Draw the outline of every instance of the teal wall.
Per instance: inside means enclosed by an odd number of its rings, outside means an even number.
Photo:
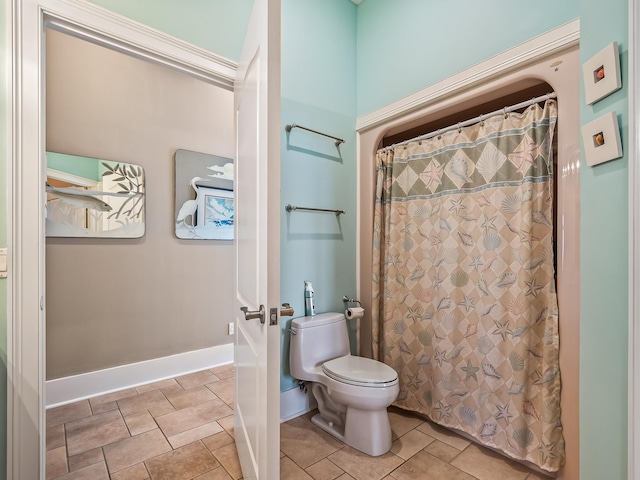
[[[627,408],[628,250],[628,158],[626,154],[623,158],[589,168],[582,157],[580,171],[581,199],[581,294],[580,383],[580,425],[581,479],[588,480],[610,479],[627,479]],[[613,41],[619,42],[623,88],[590,107],[584,104],[583,81],[580,86],[582,94],[581,123],[584,124],[610,111],[617,111],[625,153],[629,144],[628,117],[628,0],[612,0],[605,3],[594,0],[581,0],[581,62],[585,61]]]
[[[579,0],[539,0],[533,3],[509,0],[444,0],[436,1],[414,0],[366,0],[358,8],[357,30],[358,40],[358,116],[363,115],[421,89],[529,39],[578,17]],[[597,11],[603,9],[601,1]]]
[[[234,61],[238,61],[254,0],[88,0],[93,3],[181,39]]]
[[[0,57],[6,60],[0,63],[0,201],[0,247],[5,247],[7,243],[7,159],[7,122],[7,107],[6,100],[8,67],[7,63],[11,57],[6,40],[6,24],[8,13],[8,2],[0,2],[0,52],[4,52]],[[7,452],[7,365],[7,279],[0,279],[0,478],[3,478],[3,472],[6,472]]]
[[[356,110],[356,5],[347,0],[282,0],[282,88],[281,197],[283,215],[281,227],[281,299],[294,307],[296,317],[304,315],[303,280],[310,280],[314,286],[317,312],[343,311],[342,295],[356,296],[356,141],[355,132]],[[289,375],[289,319],[282,317],[282,366],[281,391],[288,390],[297,384]],[[300,206],[345,209],[347,213],[339,217],[326,213],[284,212],[284,206],[289,203]],[[285,134],[284,125],[295,123],[345,139],[346,143],[336,148],[332,140],[297,129]]]

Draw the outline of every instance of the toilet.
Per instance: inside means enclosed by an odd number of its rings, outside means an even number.
[[[392,439],[387,407],[398,397],[399,389],[397,372],[389,366],[375,360],[351,355],[346,320],[343,313],[324,313],[313,316],[300,317],[292,320],[291,327],[290,367],[291,375],[308,386],[317,401],[319,413],[312,418],[313,423],[350,446],[371,456],[378,456],[390,451]]]

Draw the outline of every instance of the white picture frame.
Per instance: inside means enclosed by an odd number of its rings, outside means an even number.
[[[612,42],[583,64],[583,75],[585,91],[585,101],[589,106],[622,87],[621,78],[618,46],[617,42]]]
[[[612,111],[602,116],[583,126],[582,131],[583,143],[587,165],[591,167],[620,157],[623,155],[618,121],[616,112]]]
[[[197,211],[197,227],[203,231],[208,239],[233,240],[234,224],[234,194],[233,190],[229,190],[204,186],[197,186],[201,191],[201,195],[198,195],[199,201]]]

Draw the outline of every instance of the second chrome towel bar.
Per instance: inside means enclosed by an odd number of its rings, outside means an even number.
[[[293,123],[285,125],[285,131],[288,132],[295,128],[299,128],[313,133],[333,139],[335,141],[335,145],[338,146],[342,143],[346,143],[343,139],[314,130],[303,126]]]
[[[288,212],[299,210],[310,211],[335,213],[336,217],[347,212],[345,210],[331,209],[315,208],[307,207],[303,207],[287,204],[284,209]]]

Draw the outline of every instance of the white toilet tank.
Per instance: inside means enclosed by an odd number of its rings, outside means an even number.
[[[293,377],[300,380],[306,380],[310,379],[305,373],[329,360],[349,354],[350,348],[346,320],[343,313],[330,312],[321,314],[293,319],[291,325],[290,360],[290,370]]]

